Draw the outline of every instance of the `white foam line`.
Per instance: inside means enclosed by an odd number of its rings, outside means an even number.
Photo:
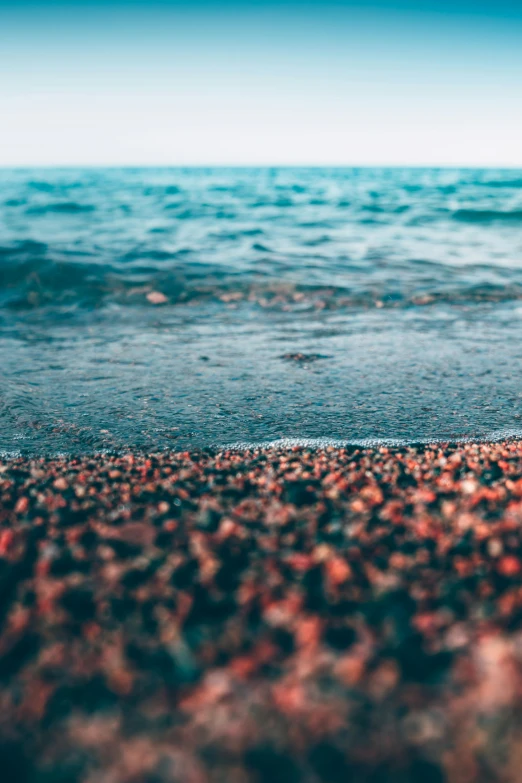
[[[382,446],[396,448],[406,447],[419,444],[424,445],[450,444],[462,445],[468,443],[492,443],[515,439],[522,439],[522,428],[508,428],[496,430],[485,436],[469,436],[457,438],[369,438],[363,439],[315,438],[282,438],[263,441],[238,441],[203,445],[197,444],[182,451],[196,451],[207,448],[223,451],[287,450],[295,447],[315,449],[336,448],[377,448]],[[29,453],[25,454],[19,450],[0,450],[0,461],[7,461],[25,457],[36,460],[41,458],[48,459],[67,459],[73,456],[105,457],[122,455],[132,452],[132,446],[117,451],[111,450],[91,452],[79,452],[69,453],[61,451],[52,453]],[[143,453],[171,453],[171,449],[155,452],[151,450]]]
[[[240,441],[221,444],[213,444],[213,448],[224,450],[288,449],[295,447],[318,449],[323,449],[328,447],[339,448],[353,447],[364,448],[376,448],[381,446],[398,448],[418,444],[424,445],[453,443],[457,444],[476,443],[499,442],[505,440],[522,438],[522,428],[497,430],[485,436],[469,436],[454,438],[419,438],[415,439],[395,438],[338,439],[334,438],[282,438],[264,441]]]

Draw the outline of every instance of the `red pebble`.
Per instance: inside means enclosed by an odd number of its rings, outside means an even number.
[[[29,506],[29,502],[28,498],[24,496],[24,497],[19,498],[15,506],[15,513],[17,513],[22,514],[26,512]]]
[[[0,535],[0,555],[5,555],[9,549],[14,539],[14,535],[12,531],[4,530]]]
[[[509,555],[502,558],[499,562],[498,566],[498,570],[502,575],[507,576],[512,576],[517,574],[521,571],[521,566],[520,562],[516,556]]]

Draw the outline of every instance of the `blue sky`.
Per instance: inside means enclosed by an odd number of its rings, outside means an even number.
[[[377,0],[355,3],[338,0],[291,2],[212,0],[175,1],[79,2],[34,0],[0,1],[0,165],[301,165],[465,165],[522,166],[522,1]]]

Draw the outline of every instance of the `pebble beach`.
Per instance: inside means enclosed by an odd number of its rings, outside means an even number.
[[[522,441],[376,448],[266,449],[3,460],[0,466],[0,766],[8,783],[340,783],[463,783],[520,780],[522,660]]]

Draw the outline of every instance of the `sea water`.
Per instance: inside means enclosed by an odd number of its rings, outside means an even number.
[[[100,451],[183,449],[231,444],[407,442],[494,438],[522,433],[522,171],[406,169],[215,169],[56,169],[0,171],[0,452],[7,454],[95,453]]]

